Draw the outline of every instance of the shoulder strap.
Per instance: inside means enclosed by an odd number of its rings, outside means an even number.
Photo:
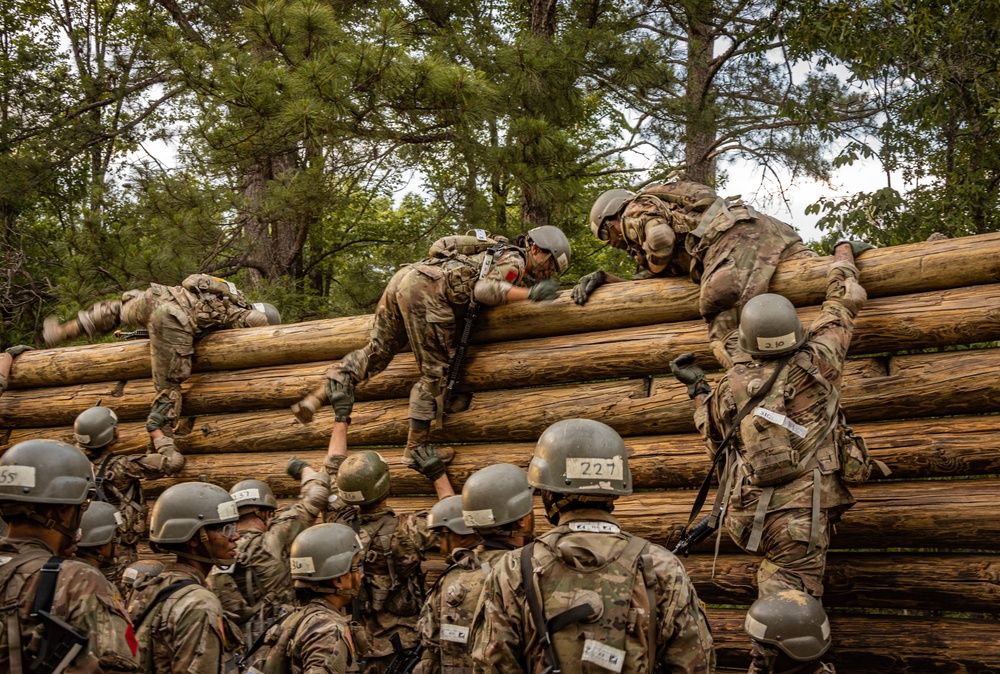
[[[531,542],[523,547],[520,554],[521,578],[527,603],[533,619],[540,643],[545,652],[545,657],[548,661],[547,667],[543,669],[542,674],[560,674],[561,666],[548,627],[541,601],[535,588],[532,558],[535,543]]]
[[[761,388],[744,406],[735,417],[728,432],[718,447],[711,466],[698,492],[688,522],[683,528],[685,532],[696,519],[702,508],[707,497],[713,473],[720,464],[735,433],[744,417],[762,401],[770,391],[782,370],[788,365],[794,355],[794,352],[781,358],[770,378]],[[720,492],[716,498],[716,507],[713,507],[713,514],[725,495],[720,496],[723,487],[720,479]]]
[[[108,453],[102,462],[97,474],[95,477],[95,486],[99,501],[109,502],[103,488],[103,484],[106,478],[107,467],[114,455],[112,451],[107,449]]]
[[[201,585],[193,579],[184,579],[168,585],[160,589],[146,608],[133,622],[135,632],[137,632],[145,620],[160,603],[179,590],[192,585]]]
[[[52,556],[40,569],[40,576],[30,614],[32,616],[37,616],[40,611],[50,612],[54,598],[56,585],[64,558],[57,556]]]

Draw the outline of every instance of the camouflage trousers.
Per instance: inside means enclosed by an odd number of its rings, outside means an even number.
[[[816,547],[810,552],[808,548],[811,531],[812,508],[796,508],[768,513],[765,519],[760,548],[764,556],[757,573],[759,598],[787,589],[803,591],[821,600],[827,550],[830,544],[831,527],[827,510],[820,510],[818,535]],[[731,511],[726,517],[726,525],[733,539],[742,549],[746,550],[753,526],[753,513],[746,515],[734,515]]]
[[[779,264],[789,260],[817,257],[816,253],[803,244],[790,226],[762,214],[757,220],[739,223],[723,234],[717,242],[710,246],[703,263],[705,271],[700,282],[700,312],[709,325],[709,337],[716,359],[727,368],[732,365],[732,357],[738,348],[736,333],[742,308],[753,297],[767,292],[772,278]]]
[[[327,372],[327,377],[343,382],[345,376],[349,377],[352,383],[358,384],[383,371],[394,356],[409,342],[422,376],[410,390],[409,407],[409,418],[428,421],[436,419],[447,379],[456,327],[455,309],[445,299],[445,280],[433,278],[412,267],[406,266],[399,270],[389,282],[378,304],[369,341],[366,346],[345,356],[342,361]]]

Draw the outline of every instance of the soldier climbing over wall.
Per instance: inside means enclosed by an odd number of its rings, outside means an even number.
[[[391,279],[378,304],[369,343],[361,349],[352,352],[327,371],[328,383],[292,408],[299,421],[308,422],[319,405],[343,399],[351,403],[344,408],[349,416],[356,386],[385,369],[394,355],[409,342],[422,376],[411,389],[409,408],[410,426],[403,461],[411,464],[411,452],[429,441],[432,421],[443,422],[444,397],[457,325],[472,301],[489,306],[503,305],[517,300],[548,301],[558,296],[557,283],[548,279],[553,273],[564,273],[570,262],[570,244],[564,233],[552,225],[530,229],[517,246],[485,235],[446,237],[433,244],[426,259],[402,267]],[[450,448],[440,448],[441,458],[447,464],[454,454]]]
[[[274,306],[264,303],[250,304],[233,284],[205,274],[196,274],[186,277],[180,286],[165,286],[153,283],[147,290],[127,290],[119,300],[101,301],[78,313],[77,318],[61,325],[55,317],[47,318],[42,329],[46,345],[52,347],[85,333],[89,338],[106,334],[121,326],[148,330],[152,363],[152,376],[156,393],[147,422],[148,431],[165,429],[168,435],[181,415],[181,386],[191,374],[195,341],[210,332],[222,329],[256,327],[280,324],[280,316]]]

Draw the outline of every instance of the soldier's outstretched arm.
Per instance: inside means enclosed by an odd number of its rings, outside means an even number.
[[[174,475],[180,472],[185,464],[185,458],[177,448],[172,438],[159,432],[152,440],[153,446],[155,451],[130,461],[131,469],[130,476],[142,479],[156,479]]]
[[[264,547],[278,558],[286,558],[297,535],[314,524],[326,508],[330,491],[330,476],[325,472],[317,471],[306,465],[302,466],[300,474],[301,484],[299,500],[284,510],[270,521],[264,537]]]

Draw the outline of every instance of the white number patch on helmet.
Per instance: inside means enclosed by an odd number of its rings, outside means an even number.
[[[763,338],[757,337],[758,349],[761,351],[775,351],[787,348],[795,343],[796,338],[794,332],[780,336]]]
[[[624,476],[624,464],[621,456],[609,458],[566,457],[566,479],[589,479],[622,480]]]
[[[27,487],[31,488],[36,486],[36,468],[33,466],[2,466],[0,469],[0,486]]]
[[[313,560],[311,557],[296,557],[290,559],[290,568],[292,573],[315,573],[315,568]]]

